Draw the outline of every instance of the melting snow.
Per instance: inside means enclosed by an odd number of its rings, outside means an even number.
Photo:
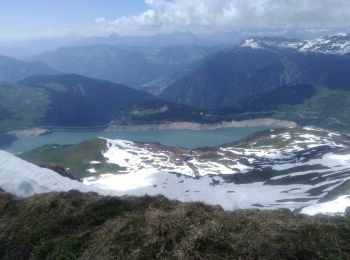
[[[350,39],[349,34],[337,34],[335,35],[327,36],[311,40],[294,40],[279,38],[255,38],[246,40],[242,42],[241,47],[248,47],[254,49],[263,49],[267,47],[272,47],[284,49],[294,49],[300,52],[311,52],[327,54],[344,55],[350,53]]]
[[[45,193],[55,191],[67,191],[75,189],[84,192],[88,192],[92,191],[104,194],[105,192],[92,186],[87,186],[80,182],[64,177],[55,172],[45,168],[41,168],[18,158],[11,154],[0,150],[0,187],[4,190],[19,197],[27,197],[39,193]]]
[[[334,200],[328,202],[311,205],[302,209],[301,213],[309,215],[325,214],[332,215],[343,215],[347,207],[350,207],[350,196],[346,195],[345,196],[341,196]]]
[[[303,207],[303,213],[313,215],[318,213],[337,214],[343,213],[346,207],[350,206],[350,197],[342,196],[331,202],[316,204],[321,195],[311,196],[309,190],[328,185],[320,191],[322,195],[350,178],[350,174],[345,173],[350,170],[350,153],[336,153],[332,150],[311,158],[307,159],[309,153],[305,152],[305,147],[327,146],[333,149],[339,149],[345,147],[332,139],[332,137],[339,138],[338,134],[326,134],[327,138],[312,134],[313,129],[309,129],[310,133],[297,134],[290,132],[272,135],[274,139],[280,138],[285,146],[279,149],[268,146],[258,146],[251,148],[224,147],[207,151],[197,150],[192,151],[186,150],[177,151],[156,144],[142,144],[120,140],[107,140],[108,149],[103,155],[109,163],[117,164],[125,169],[119,174],[110,173],[84,179],[82,183],[63,177],[52,171],[35,166],[5,152],[0,151],[0,186],[6,191],[21,197],[26,197],[38,193],[76,189],[83,192],[94,191],[104,195],[157,195],[161,194],[171,199],[176,199],[182,201],[201,201],[209,204],[220,205],[226,209],[261,207],[270,209],[281,208],[295,209]],[[235,182],[230,180],[230,176],[241,173],[248,174],[252,169],[259,170],[269,168],[277,172],[290,171],[277,176],[273,176],[269,179],[276,183],[272,185],[262,181]],[[306,176],[312,174],[310,182],[302,182],[290,185],[277,183],[286,177]],[[317,182],[316,175],[323,178],[321,182]],[[301,157],[297,158],[296,154],[304,151]],[[92,160],[89,165],[101,163]],[[297,167],[312,166],[306,170]],[[88,172],[97,173],[93,167]]]

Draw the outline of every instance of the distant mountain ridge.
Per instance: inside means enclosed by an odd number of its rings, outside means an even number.
[[[122,47],[115,45],[98,44],[96,45],[88,45],[72,47],[65,47],[52,51],[46,52],[40,55],[29,57],[26,60],[35,61],[41,61],[51,65],[61,71],[67,73],[72,73],[104,80],[107,80],[136,88],[140,88],[149,83],[164,77],[183,70],[188,66],[215,52],[217,47],[206,47],[186,45],[175,45],[167,47]]]
[[[308,124],[306,118],[318,118],[320,121],[310,120],[317,125],[323,120],[322,127],[329,127],[328,119],[342,117],[338,121],[342,121],[344,127],[350,126],[350,122],[342,111],[350,111],[350,106],[348,100],[350,96],[350,56],[348,52],[350,41],[349,35],[341,34],[309,41],[289,40],[281,37],[269,38],[255,38],[244,41],[241,45],[229,48],[209,57],[198,66],[170,83],[160,95],[164,99],[172,102],[208,110],[222,110],[222,114],[229,113],[238,116],[243,113],[248,117],[250,112],[261,112],[263,116],[275,116],[281,119],[291,119],[302,124]],[[303,106],[308,113],[304,117]],[[300,118],[291,114],[301,114]],[[336,108],[339,104],[342,104],[341,109]],[[298,102],[295,102],[295,97],[298,97]],[[275,114],[281,112],[284,114]]]
[[[244,41],[240,44],[240,47],[245,47],[255,49],[266,49],[275,48],[286,49],[290,49],[298,51],[302,53],[319,53],[324,54],[345,55],[350,53],[350,34],[342,33],[318,38],[311,40],[305,40],[289,39],[281,37],[259,37],[248,39]]]
[[[25,78],[29,76],[40,74],[58,74],[59,71],[48,65],[43,62],[25,62],[17,59],[2,55],[0,55],[0,82],[16,82]]]

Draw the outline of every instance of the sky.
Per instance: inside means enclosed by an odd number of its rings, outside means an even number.
[[[233,30],[251,28],[312,28],[345,27],[350,25],[350,0],[0,0],[0,38],[21,38],[60,36],[67,35],[90,36],[107,35],[111,33],[117,33],[123,35],[142,35],[180,31],[188,31],[196,33]]]
[[[142,0],[0,0],[0,38],[22,37],[53,36],[66,32],[66,33],[87,32],[92,28],[97,18],[102,17],[109,20],[113,20],[119,17],[126,16],[131,16],[142,12],[147,9],[146,3]]]

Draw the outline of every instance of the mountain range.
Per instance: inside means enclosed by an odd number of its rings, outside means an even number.
[[[293,40],[282,38],[256,38],[245,40],[238,46],[224,50],[207,58],[195,67],[170,83],[160,95],[165,100],[198,108],[210,110],[217,110],[219,114],[246,115],[250,113],[250,117],[268,116],[291,120],[304,125],[308,119],[323,127],[333,127],[344,129],[350,125],[350,121],[346,115],[349,111],[350,83],[350,75],[347,71],[350,66],[350,57],[349,53],[350,39],[349,35],[340,34],[307,41]],[[338,121],[332,120],[338,117]],[[339,107],[339,103],[344,105]]]
[[[218,47],[181,46],[163,47],[121,47],[106,45],[64,47],[29,59],[47,62],[25,62],[2,56],[0,58],[4,68],[1,72],[3,81],[22,83],[11,88],[1,87],[2,97],[9,100],[0,105],[0,114],[4,125],[30,126],[34,124],[60,126],[87,126],[107,124],[113,120],[125,122],[154,122],[162,120],[182,120],[211,122],[268,117],[293,121],[301,125],[313,124],[325,128],[343,130],[349,128],[350,120],[347,115],[350,110],[350,76],[346,69],[350,66],[349,37],[346,33],[309,40],[286,39],[279,37],[264,37],[247,39],[239,45],[222,50]],[[116,82],[125,82],[132,86],[160,94],[158,98],[138,91],[126,91],[126,86],[118,93],[119,99],[111,99],[112,86],[111,82],[94,80],[68,74],[58,75],[59,71],[87,75]],[[91,81],[88,89],[95,88],[95,97],[85,98],[83,92],[78,93],[72,86],[68,87],[70,79],[78,90],[80,81]],[[31,96],[26,104],[17,108],[11,106],[29,92]],[[27,81],[22,79],[36,74],[57,74],[49,77],[37,76]],[[142,113],[136,109],[139,102],[146,110]],[[125,114],[121,114],[122,107],[130,109]],[[99,101],[102,96],[108,101],[103,104]],[[68,89],[68,92],[59,92],[58,88]],[[43,97],[38,94],[39,89],[44,90]],[[163,106],[167,112],[157,113]],[[25,121],[20,118],[31,113]],[[124,102],[121,98],[124,94],[128,96]],[[57,88],[48,85],[62,85]],[[59,118],[58,114],[65,115]],[[152,101],[144,102],[143,99]],[[21,91],[16,92],[19,87]]]
[[[165,99],[175,102],[201,108],[212,109],[233,105],[238,102],[267,91],[288,85],[304,83],[341,90],[349,90],[350,80],[347,70],[350,64],[350,57],[346,51],[346,47],[342,48],[340,52],[336,52],[336,46],[350,44],[349,36],[326,37],[333,40],[332,44],[329,40],[320,39],[307,42],[303,45],[298,41],[279,38],[263,38],[246,40],[239,46],[224,50],[210,57],[200,65],[167,87],[161,95]],[[332,48],[334,52],[330,52]]]
[[[106,80],[136,88],[141,88],[145,85],[169,75],[182,71],[188,66],[206,57],[215,52],[219,48],[213,47],[207,47],[184,45],[161,47],[120,47],[117,45],[103,45],[92,45],[72,47],[66,47],[44,53],[40,55],[26,58],[30,61],[39,61],[44,62],[61,71],[67,73],[73,73],[95,78]]]
[[[6,83],[0,84],[0,95],[2,102],[0,105],[0,127],[2,131],[27,127],[39,126],[58,127],[95,127],[109,124],[112,120],[127,121],[132,118],[140,121],[175,120],[188,117],[188,121],[192,114],[192,110],[183,106],[173,104],[161,100],[153,95],[121,85],[106,81],[94,79],[72,74],[60,74],[58,75],[34,76],[26,78],[17,84],[12,84]]]
[[[279,38],[253,38],[226,49],[191,46],[161,48],[96,45],[62,48],[30,59],[43,59],[48,65],[42,62],[27,62],[0,56],[0,113],[0,145],[14,140],[15,136],[8,136],[8,131],[41,126],[56,129],[100,129],[109,126],[108,130],[133,129],[150,129],[163,123],[177,127],[196,122],[198,127],[242,126],[242,122],[228,122],[224,121],[260,118],[256,122],[288,120],[284,128],[276,128],[253,134],[239,141],[214,147],[192,148],[171,147],[155,143],[102,138],[98,137],[73,145],[50,144],[16,155],[0,150],[0,259],[230,259],[332,259],[349,258],[350,176],[350,77],[348,71],[350,63],[350,36],[342,34],[311,40],[299,40]],[[156,96],[135,88],[139,88],[161,94]],[[120,40],[117,35],[106,40]],[[115,82],[126,82],[130,87]],[[25,129],[29,134],[34,129]]]
[[[48,74],[58,74],[59,71],[48,65],[42,62],[26,62],[6,56],[0,54],[0,82],[16,82],[29,76],[41,74],[41,75]]]
[[[302,53],[311,53],[309,52],[326,54],[343,55],[350,53],[350,34],[341,33],[334,35],[326,36],[318,38],[311,40],[306,40],[288,39],[281,37],[266,37],[268,38],[260,37],[254,38],[246,40],[241,43],[241,47],[246,47],[254,49],[290,49],[295,50]]]

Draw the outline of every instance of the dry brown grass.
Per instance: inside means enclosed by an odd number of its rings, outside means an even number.
[[[0,193],[0,259],[165,259],[350,259],[350,221],[343,218],[313,218],[299,215],[286,211],[268,211],[246,210],[231,212],[226,212],[217,207],[213,207],[198,203],[179,203],[169,201],[163,197],[123,198],[115,198],[101,197],[94,194],[82,194],[78,192],[56,193],[37,196],[24,200],[17,200],[5,193]]]

